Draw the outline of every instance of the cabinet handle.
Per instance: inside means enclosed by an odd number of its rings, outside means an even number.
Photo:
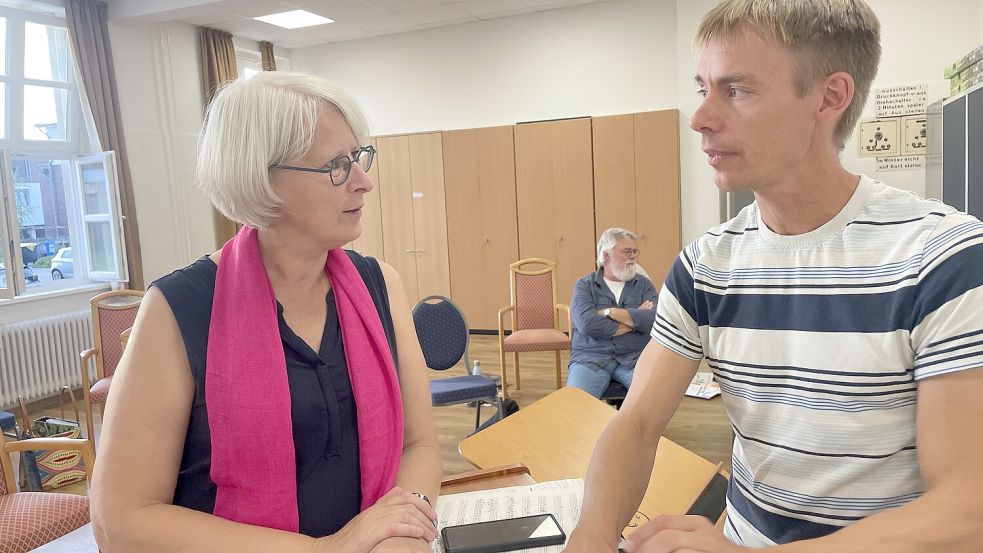
[[[419,253],[423,251],[421,250],[411,249],[407,249],[403,251],[405,252],[403,253]]]

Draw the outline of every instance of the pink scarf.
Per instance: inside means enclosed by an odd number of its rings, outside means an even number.
[[[211,440],[211,477],[217,487],[214,515],[238,522],[295,532],[299,529],[295,452],[292,436],[291,403],[274,293],[261,258],[256,229],[244,226],[223,248],[216,279],[208,339],[205,393]],[[325,270],[333,288],[356,407],[363,511],[394,487],[402,450],[403,416],[399,384],[390,349],[377,310],[357,269],[342,249],[329,250]]]

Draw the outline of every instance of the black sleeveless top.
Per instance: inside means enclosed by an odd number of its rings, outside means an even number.
[[[315,352],[289,328],[284,319],[282,306],[277,302],[279,326],[285,357],[291,401],[291,414],[296,460],[296,475],[300,533],[317,538],[335,533],[360,512],[360,473],[356,407],[348,372],[333,291],[326,296],[327,316],[319,350]],[[205,399],[206,352],[217,267],[207,256],[186,267],[153,282],[169,303],[183,338],[195,384],[195,391],[173,504],[209,513],[214,511],[216,487],[210,476],[211,446]],[[346,250],[362,277],[379,314],[395,361],[396,357],[395,336],[384,278],[376,260]],[[266,432],[266,428],[258,427],[255,432]]]

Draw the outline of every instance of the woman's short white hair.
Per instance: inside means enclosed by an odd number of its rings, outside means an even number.
[[[325,79],[305,74],[265,70],[248,79],[242,77],[225,85],[216,95],[209,106],[199,139],[196,180],[218,210],[229,219],[256,228],[265,228],[279,216],[281,201],[270,185],[269,168],[276,164],[298,160],[308,153],[312,146],[320,112],[327,108],[336,108],[346,120],[359,144],[363,144],[368,134],[368,126],[362,111],[349,95]]]
[[[633,241],[637,241],[637,235],[629,230],[618,228],[609,228],[602,233],[597,244],[597,265],[603,266],[604,262],[604,253],[609,252],[614,248],[619,239],[628,239]]]

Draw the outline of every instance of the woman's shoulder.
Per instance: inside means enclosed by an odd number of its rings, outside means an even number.
[[[182,330],[187,327],[189,323],[196,328],[210,319],[211,305],[214,295],[217,266],[208,256],[204,256],[186,267],[177,270],[154,281],[151,285],[160,291],[169,305],[174,316]]]

